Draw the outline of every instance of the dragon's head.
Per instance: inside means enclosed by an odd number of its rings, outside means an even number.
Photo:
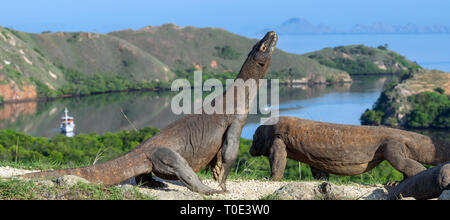
[[[255,61],[259,64],[257,65],[263,66],[263,67],[270,62],[271,57],[276,45],[278,38],[277,34],[272,31],[267,33],[266,34],[263,39],[258,42],[253,48],[249,55],[250,58],[250,55],[253,59]]]
[[[266,33],[264,37],[254,45],[248,56],[246,61],[237,78],[242,78],[245,80],[250,78],[257,79],[263,79],[267,72],[278,38],[277,34],[272,31]]]
[[[270,151],[271,144],[272,144],[270,140],[271,138],[269,133],[270,127],[271,126],[266,125],[262,125],[258,127],[253,136],[253,140],[252,145],[250,149],[250,152],[251,156],[259,156],[263,155],[264,156],[268,156]]]

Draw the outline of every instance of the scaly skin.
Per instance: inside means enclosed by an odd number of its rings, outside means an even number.
[[[280,117],[278,123],[274,125],[261,125],[256,131],[253,137],[253,142],[250,152],[253,157],[263,155],[269,157],[272,172],[271,176],[275,181],[282,178],[286,163],[286,157],[311,165],[314,176],[325,176],[321,172],[343,175],[356,175],[369,171],[384,160],[388,160],[394,168],[398,170],[408,177],[416,174],[426,169],[421,163],[426,164],[437,165],[450,160],[450,146],[434,145],[429,137],[415,133],[386,127],[344,125],[319,122],[292,117]]]
[[[405,180],[391,190],[389,193],[388,199],[400,199],[403,197],[413,197],[419,200],[426,199],[430,199],[439,197],[442,192],[450,189],[450,162],[448,162],[421,172],[416,175],[409,178]]]
[[[81,168],[67,169],[27,174],[22,177],[29,178],[35,178],[54,177],[64,175],[77,175],[90,181],[107,185],[114,185],[136,176],[138,180],[151,180],[151,173],[165,179],[179,179],[191,190],[199,193],[208,194],[226,191],[225,181],[237,156],[241,132],[247,118],[250,100],[254,98],[246,89],[245,95],[246,103],[244,112],[233,112],[221,114],[206,114],[203,110],[202,114],[191,114],[172,123],[157,134],[123,156],[105,163]],[[275,46],[278,38],[275,32],[268,32],[263,39],[256,43],[243,65],[236,79],[255,79],[259,87],[258,79],[263,79],[266,75]],[[210,165],[214,177],[219,181],[222,191],[212,189],[202,183],[195,173]],[[213,106],[220,101],[226,109],[225,97],[231,90],[230,88],[210,104]],[[237,101],[237,92],[234,93],[233,99],[234,105]]]

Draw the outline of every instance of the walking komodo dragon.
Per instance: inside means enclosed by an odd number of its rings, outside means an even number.
[[[292,117],[278,117],[279,122],[273,125],[262,125],[258,127],[253,137],[253,143],[250,150],[251,156],[258,156],[263,155],[269,157],[271,169],[271,179],[278,180],[283,177],[287,158],[302,162],[310,165],[313,175],[325,177],[330,173],[341,175],[356,175],[369,171],[383,161],[387,160],[396,169],[408,178],[426,169],[422,164],[438,165],[450,160],[450,146],[446,146],[445,143],[434,144],[429,137],[415,133],[391,128],[375,126],[366,126],[344,125],[320,122]]]
[[[225,181],[237,156],[241,133],[247,117],[249,105],[253,97],[249,97],[248,88],[245,92],[245,111],[219,114],[206,114],[204,110],[199,114],[190,114],[172,123],[151,138],[147,140],[123,156],[101,164],[86,167],[33,173],[24,175],[25,178],[35,178],[54,177],[64,175],[75,175],[96,183],[102,183],[106,185],[114,185],[136,176],[142,179],[151,179],[151,173],[164,179],[178,179],[193,191],[205,194],[217,193],[226,191]],[[254,79],[259,87],[259,79],[263,79],[267,72],[278,37],[275,32],[268,32],[263,39],[256,43],[249,54],[236,78],[245,81],[249,79]],[[219,183],[222,190],[215,190],[203,184],[196,173],[207,166],[211,167],[212,174]],[[210,103],[213,107],[218,100],[224,101],[222,108],[226,109],[226,94],[232,90],[229,89]],[[233,92],[232,100],[236,105],[238,94]]]

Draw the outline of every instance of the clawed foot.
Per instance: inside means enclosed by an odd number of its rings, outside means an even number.
[[[388,181],[385,185],[389,187],[394,187],[400,184],[400,182],[396,181]]]

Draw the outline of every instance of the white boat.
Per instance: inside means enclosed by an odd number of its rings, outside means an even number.
[[[65,114],[62,118],[61,116],[61,126],[60,124],[61,133],[66,134],[66,136],[68,136],[72,137],[74,132],[75,128],[74,118],[70,116],[68,116],[68,111],[66,107],[65,109]]]

